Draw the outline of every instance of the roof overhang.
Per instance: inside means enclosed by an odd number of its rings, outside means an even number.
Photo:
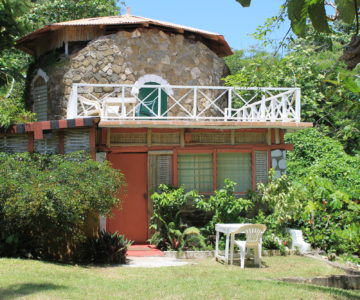
[[[50,41],[53,32],[64,29],[84,27],[93,28],[100,28],[105,29],[110,27],[119,31],[140,28],[156,28],[173,33],[187,35],[191,34],[200,37],[207,46],[219,56],[222,57],[234,54],[223,36],[219,34],[186,26],[179,25],[172,23],[136,16],[128,15],[122,15],[120,16],[116,16],[92,18],[69,21],[51,24],[43,27],[21,38],[16,41],[16,47],[21,50],[32,55],[38,54],[36,52],[37,42],[40,40]]]
[[[169,121],[165,120],[123,120],[109,121],[101,120],[98,125],[99,127],[104,128],[194,128],[217,129],[221,130],[232,129],[265,128],[274,128],[290,130],[300,130],[306,128],[313,127],[313,124],[309,122],[247,122],[225,121],[180,121],[173,120]]]

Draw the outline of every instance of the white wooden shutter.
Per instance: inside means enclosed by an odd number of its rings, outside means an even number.
[[[0,151],[7,152],[17,153],[18,152],[27,152],[28,150],[28,136],[26,135],[13,135],[9,136],[5,136],[1,138],[0,147]]]
[[[89,130],[69,130],[64,132],[64,150],[65,154],[68,153],[82,150],[88,152],[90,151],[90,134]]]
[[[258,183],[267,183],[268,179],[268,152],[266,151],[255,151],[255,182]]]
[[[37,121],[43,121],[47,120],[48,116],[48,100],[47,89],[47,85],[45,84],[46,85],[42,85],[34,87],[32,91],[33,93],[33,97],[34,101],[33,108],[34,113],[36,113]]]
[[[172,167],[172,154],[168,155],[149,155],[149,189],[150,193],[156,190],[160,184],[172,185],[172,176],[173,172]]]

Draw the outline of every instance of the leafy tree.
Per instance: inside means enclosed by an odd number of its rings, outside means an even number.
[[[0,102],[0,127],[6,127],[12,123],[17,122],[31,121],[34,120],[34,115],[26,111],[23,102],[27,69],[33,58],[17,49],[11,49],[16,39],[23,35],[48,24],[57,22],[90,17],[113,15],[119,14],[120,10],[115,0],[96,0],[92,1],[80,0],[57,0],[51,1],[39,0],[35,1],[23,0],[1,0],[0,3]]]
[[[124,184],[124,176],[106,163],[99,163],[92,160],[83,154],[77,153],[66,155],[45,155],[24,153],[20,154],[12,154],[0,153],[0,246],[0,256],[15,256],[54,259],[59,259],[70,254],[69,249],[74,250],[85,238],[85,224],[88,217],[96,214],[109,215],[113,207],[119,204],[119,199],[115,196]]]
[[[338,19],[348,24],[353,24],[359,13],[359,6],[356,0],[334,0],[336,2],[320,0],[286,0],[283,6],[286,8],[288,17],[291,23],[291,26],[294,33],[300,36],[305,36],[307,25],[307,21],[309,18],[313,26],[318,32],[330,33],[330,27],[328,23],[329,20],[334,21]],[[235,0],[238,2],[244,7],[250,6],[252,0]],[[327,15],[326,6],[333,8],[335,10],[335,14],[331,16]]]
[[[359,95],[360,91],[360,80],[357,76],[359,67],[351,71],[345,69],[343,63],[338,59],[347,38],[348,27],[341,28],[339,24],[338,31],[328,36],[314,31],[304,38],[296,38],[287,45],[287,54],[281,57],[261,51],[248,52],[246,56],[242,53],[235,52],[235,55],[225,59],[230,69],[234,73],[224,79],[227,85],[245,86],[300,87],[302,95],[302,120],[315,123],[324,133],[336,138],[344,144],[347,152],[354,153],[360,150],[360,125],[358,119],[360,111]]]

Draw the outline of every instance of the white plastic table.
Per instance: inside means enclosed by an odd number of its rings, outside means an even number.
[[[243,225],[247,225],[247,223],[235,223],[231,224],[215,224],[216,236],[215,259],[219,259],[224,260],[224,263],[227,264],[229,263],[229,254],[230,246],[233,247],[233,245],[229,245],[230,239],[230,237],[233,233],[238,231]],[[224,255],[220,255],[219,252],[219,242],[220,232],[226,235],[225,251]],[[230,240],[233,241],[233,235]],[[231,259],[231,264],[232,262],[232,257]]]

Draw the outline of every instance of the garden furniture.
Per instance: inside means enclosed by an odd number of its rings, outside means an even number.
[[[216,235],[215,259],[223,260],[225,264],[229,264],[229,251],[232,246],[233,248],[233,245],[229,245],[230,241],[230,236],[236,232],[246,224],[239,223],[225,224],[223,224],[219,223],[215,225]],[[220,233],[226,234],[226,238],[225,249],[224,255],[220,255],[219,252],[219,243]]]
[[[245,256],[246,251],[250,249],[254,249],[254,258],[255,264],[258,264],[261,268],[261,262],[262,240],[262,236],[266,229],[266,226],[262,224],[248,224],[243,226],[242,226],[235,232],[231,236],[231,264],[233,261],[233,249],[235,244],[239,248],[240,258],[240,264],[241,268],[244,268]],[[243,241],[241,240],[234,240],[236,234],[245,234],[247,239]]]

